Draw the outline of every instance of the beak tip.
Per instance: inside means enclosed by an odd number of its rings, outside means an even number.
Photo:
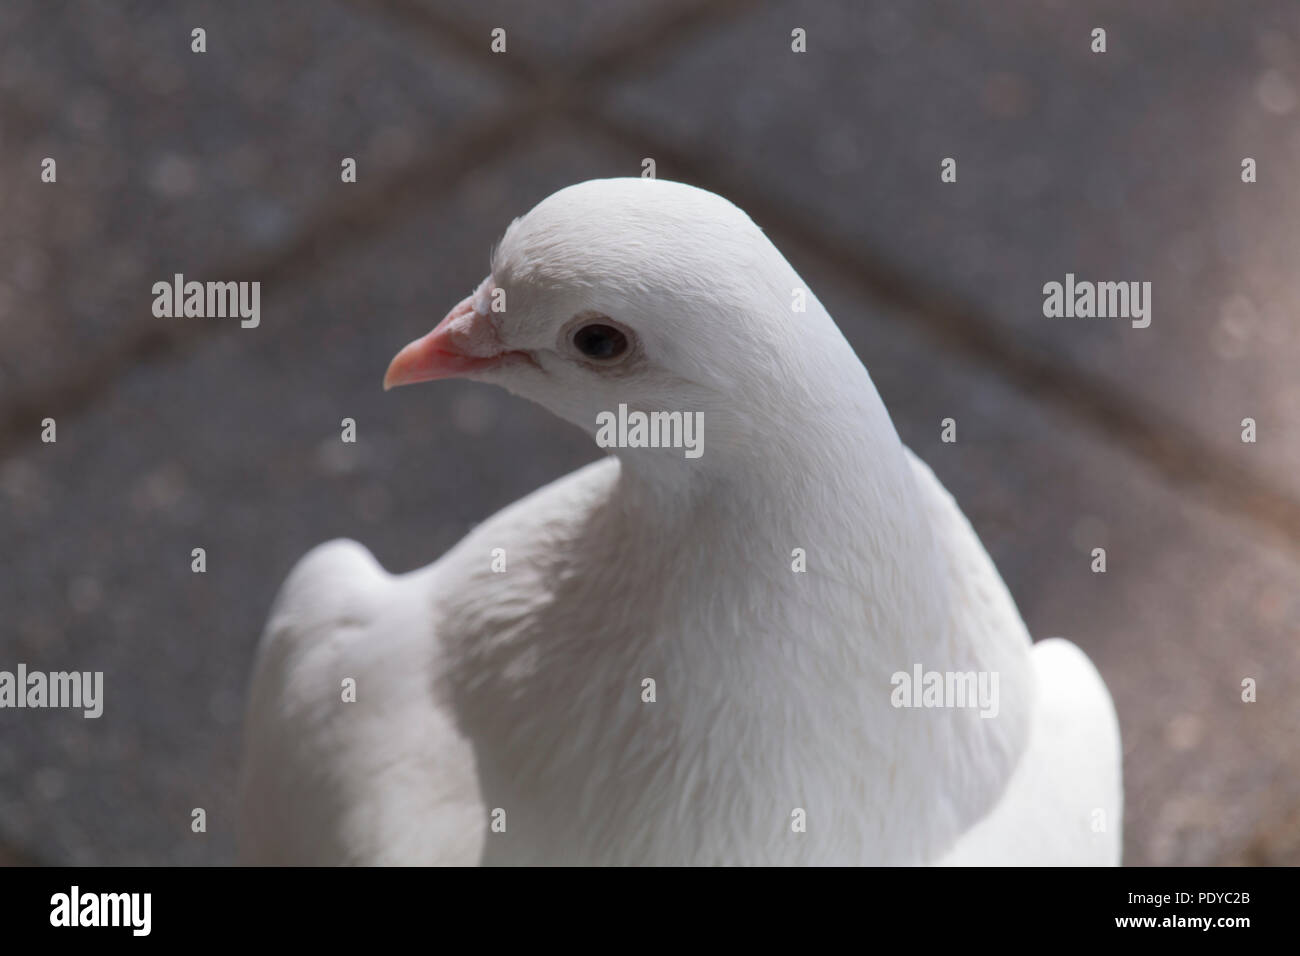
[[[496,344],[495,333],[489,321],[474,311],[471,296],[460,303],[429,332],[420,338],[407,344],[390,362],[383,380],[383,389],[386,393],[395,387],[462,376],[498,359],[498,355],[483,355],[463,350],[460,338],[465,338],[489,346]]]
[[[383,392],[388,392],[395,388],[407,383],[402,373],[402,369],[397,368],[398,363],[396,357],[389,365],[385,372],[382,383]]]

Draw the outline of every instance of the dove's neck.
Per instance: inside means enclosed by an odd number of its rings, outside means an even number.
[[[809,363],[781,378],[810,384],[734,397],[707,412],[703,455],[696,461],[655,450],[628,451],[557,486],[529,552],[513,561],[501,600],[470,604],[471,587],[449,588],[464,608],[448,615],[449,631],[465,634],[458,713],[475,746],[484,801],[511,814],[508,832],[487,837],[486,862],[770,862],[917,863],[935,859],[998,798],[1024,745],[1032,702],[1024,625],[978,540],[941,486],[904,449],[866,371],[826,318],[814,349],[790,351]],[[940,674],[939,698],[896,682]],[[948,689],[970,690],[959,706]],[[497,546],[496,534],[470,549]]]
[[[946,549],[952,545],[935,526],[935,507],[865,371],[855,362],[858,375],[834,394],[781,398],[765,409],[758,398],[747,404],[747,431],[741,439],[708,443],[698,467],[642,455],[621,456],[621,476],[614,496],[630,541],[642,540],[647,553],[663,549],[654,559],[676,567],[699,558],[698,588],[729,589],[739,609],[760,607],[755,598],[776,595],[792,612],[787,636],[796,646],[822,650],[843,663],[858,659],[865,667],[889,656],[901,664],[934,657],[963,637],[952,599],[956,587]],[[839,669],[825,675],[828,693],[839,683],[847,694],[858,696],[864,674]],[[753,653],[755,641],[737,634],[738,653]],[[756,611],[754,625],[761,629],[770,618]],[[736,435],[739,430],[730,423],[714,430]],[[683,641],[683,654],[695,653],[695,646]]]
[[[807,837],[808,859],[916,863],[932,859],[996,800],[1025,742],[1032,697],[1027,668],[1028,638],[1018,613],[981,544],[942,487],[904,448],[866,372],[855,360],[836,374],[853,387],[801,403],[774,403],[768,423],[747,441],[706,446],[718,459],[686,483],[625,463],[618,488],[629,547],[644,547],[646,583],[682,608],[677,633],[640,656],[660,679],[657,708],[679,710],[681,721],[709,740],[706,757],[682,737],[683,760],[732,760],[731,799],[758,819],[770,811],[788,838]],[[940,693],[937,708],[925,709],[917,676],[933,674],[972,692],[961,701]],[[818,818],[819,834],[791,832],[796,807]],[[771,859],[799,859],[798,844],[775,851]],[[714,766],[708,775],[725,781],[728,771]]]

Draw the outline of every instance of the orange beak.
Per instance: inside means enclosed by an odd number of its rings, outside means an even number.
[[[385,391],[398,386],[468,375],[496,366],[513,353],[504,349],[491,319],[475,311],[473,304],[474,296],[470,296],[455,306],[431,332],[405,346],[392,360],[387,370],[383,384]]]

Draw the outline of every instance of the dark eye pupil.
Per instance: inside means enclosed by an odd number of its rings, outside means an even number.
[[[603,359],[613,358],[623,353],[627,347],[627,337],[618,329],[604,324],[592,324],[581,327],[575,334],[573,341],[578,350],[588,357]]]

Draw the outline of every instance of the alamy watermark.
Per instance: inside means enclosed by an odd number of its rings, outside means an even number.
[[[160,281],[153,284],[152,291],[155,296],[152,309],[154,316],[160,318],[187,317],[212,318],[239,317],[241,328],[256,328],[260,323],[260,281],[209,281],[205,283],[197,281],[185,281],[183,274],[176,273],[172,282]]]
[[[703,412],[653,412],[629,411],[626,404],[620,403],[617,412],[603,411],[597,414],[596,421],[597,426],[596,443],[603,448],[621,447],[632,448],[682,448],[686,459],[697,459],[703,454]]]
[[[73,885],[68,893],[56,893],[51,896],[50,925],[54,927],[130,927],[134,936],[148,936],[151,931],[151,892],[100,893],[82,892],[79,886]]]
[[[29,708],[82,709],[84,718],[99,718],[103,711],[103,672],[63,672],[28,671],[27,665],[19,662],[15,672],[0,669],[0,708]]]
[[[898,671],[891,675],[891,704],[896,708],[954,708],[979,709],[981,718],[993,718],[999,714],[999,674],[995,671],[925,671],[920,663],[915,663],[911,673]]]
[[[1065,282],[1050,281],[1043,285],[1043,315],[1050,318],[1128,318],[1133,328],[1147,328],[1151,322],[1151,282],[1076,281],[1074,273],[1067,273]]]

